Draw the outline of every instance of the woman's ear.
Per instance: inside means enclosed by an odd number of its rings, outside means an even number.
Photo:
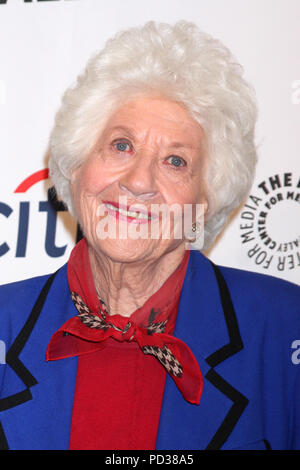
[[[203,209],[203,216],[204,218],[208,210],[208,201],[205,199],[206,200],[202,201]]]
[[[78,180],[81,168],[82,167],[77,167],[71,171],[70,181],[70,185],[71,191],[72,191],[77,180]]]
[[[195,220],[200,222],[202,224],[205,217],[208,211],[208,201],[205,195],[204,197],[201,197],[200,202],[197,204],[196,209]]]

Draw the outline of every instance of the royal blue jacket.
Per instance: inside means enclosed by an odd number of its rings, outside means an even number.
[[[199,406],[186,402],[171,378],[167,376],[155,449],[175,450],[218,449],[300,449],[300,366],[294,346],[300,338],[300,288],[294,284],[271,277],[224,267],[218,268],[197,251],[191,251],[179,306],[175,335],[189,345],[199,363],[204,379],[203,392]],[[38,277],[0,287],[0,338],[7,347],[6,364],[0,364],[0,449],[68,449],[77,365],[77,357],[46,362],[45,353],[52,334],[68,319],[77,314],[70,296],[67,280],[66,264],[55,275]]]

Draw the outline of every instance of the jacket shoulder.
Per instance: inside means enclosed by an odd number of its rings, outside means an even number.
[[[234,292],[238,292],[241,297],[268,302],[272,304],[277,303],[281,304],[280,300],[299,307],[300,301],[300,286],[288,281],[269,275],[249,271],[221,266],[218,266],[222,273],[228,285],[229,289]]]
[[[225,267],[219,267],[227,284],[235,310],[241,325],[244,325],[245,331],[259,328],[259,324],[261,329],[269,333],[273,332],[274,338],[278,340],[286,335],[288,342],[292,342],[293,338],[300,337],[300,286],[285,280],[280,279],[273,276]]]
[[[34,277],[19,281],[4,284],[0,286],[0,299],[5,302],[5,301],[10,302],[15,300],[21,296],[27,298],[29,294],[37,292],[40,287],[44,284],[51,274],[46,274],[48,275],[43,275]],[[18,294],[16,297],[16,293]]]
[[[30,312],[38,298],[43,287],[51,275],[52,274],[48,274],[20,281],[14,282],[0,286],[0,324],[1,338],[8,346],[21,329],[26,321]]]
[[[30,304],[32,300],[36,297],[47,280],[51,274],[47,274],[49,275],[44,275],[6,284],[0,286],[0,306],[1,304],[0,318],[2,317],[1,313],[5,310],[8,310],[12,307],[16,306],[16,307]]]

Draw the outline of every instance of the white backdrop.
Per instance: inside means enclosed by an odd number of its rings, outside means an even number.
[[[255,181],[249,198],[236,214],[209,254],[212,260],[220,264],[271,274],[300,284],[300,31],[300,0],[171,0],[154,0],[150,2],[135,0],[26,0],[0,0],[0,150],[2,171],[0,177],[0,284],[51,272],[66,262],[76,239],[76,222],[65,212],[51,213],[47,199],[47,190],[52,184],[47,178],[47,148],[49,135],[62,93],[76,78],[91,54],[102,48],[106,40],[120,29],[142,24],[149,20],[172,22],[182,19],[194,21],[200,28],[218,38],[228,46],[244,67],[247,79],[253,84],[257,92],[259,111],[257,138],[259,146],[259,162]]]

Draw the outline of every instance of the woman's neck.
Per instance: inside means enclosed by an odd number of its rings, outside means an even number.
[[[157,259],[153,258],[140,260],[136,262],[120,262],[113,260],[101,252],[96,251],[90,247],[89,252],[90,262],[96,288],[98,293],[105,303],[111,315],[118,314],[128,317],[137,309],[141,307],[164,283],[180,264],[185,254],[185,245],[180,245],[176,249],[164,254]]]

